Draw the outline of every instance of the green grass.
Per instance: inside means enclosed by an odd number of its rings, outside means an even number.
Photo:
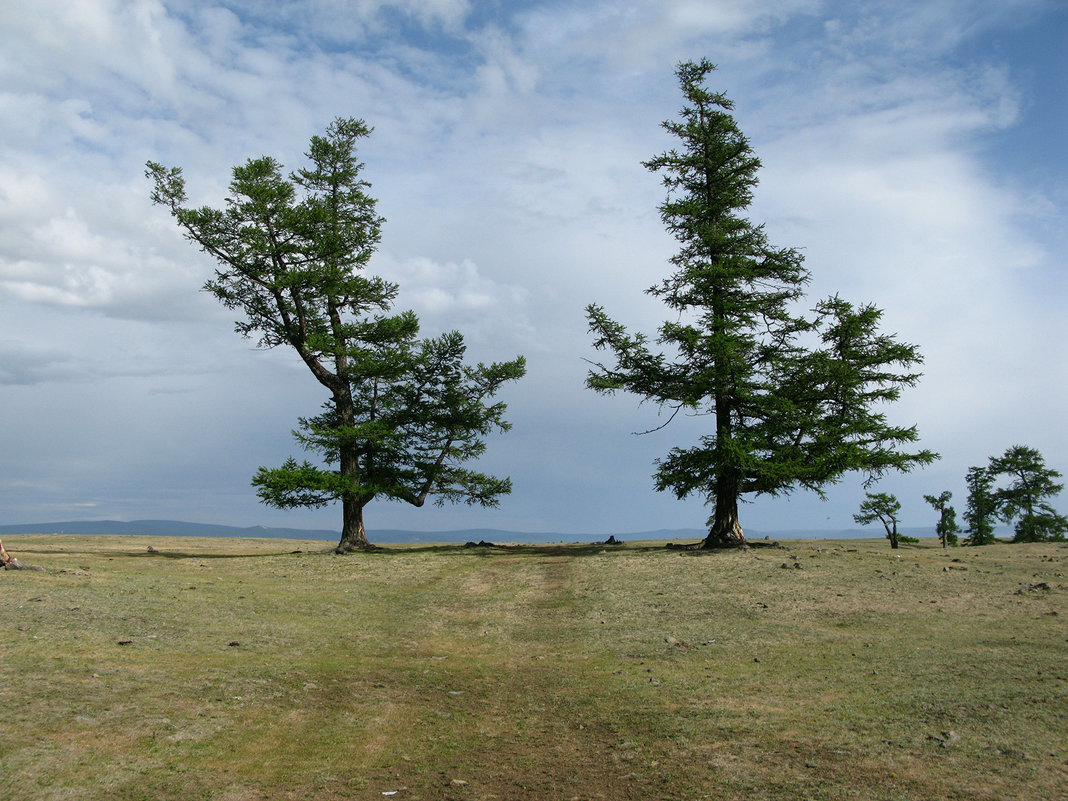
[[[25,535],[4,540],[10,553],[49,572],[0,571],[0,800],[31,799],[382,799],[532,799],[1051,799],[1068,797],[1067,546],[1055,544],[999,545],[943,551],[929,541],[892,553],[884,541],[800,541],[743,552],[690,552],[638,543],[626,547],[532,546],[487,550],[446,546],[387,549],[339,558],[319,542]]]

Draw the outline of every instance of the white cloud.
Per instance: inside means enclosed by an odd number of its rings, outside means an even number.
[[[657,3],[630,3],[604,2],[561,6],[538,7],[521,15],[523,34],[521,41],[524,50],[557,65],[584,66],[588,69],[565,70],[553,78],[580,85],[584,81],[606,79],[606,74],[598,75],[587,67],[606,68],[612,76],[620,72],[630,80],[640,80],[647,70],[670,69],[676,61],[708,55],[716,62],[764,53],[766,45],[760,41],[774,23],[792,16],[806,16],[819,6],[814,0],[764,0],[742,3],[725,0],[665,0]]]
[[[455,329],[464,333],[469,342],[477,342],[481,347],[512,348],[533,342],[536,338],[535,329],[529,316],[530,292],[521,285],[500,283],[481,274],[476,264],[469,260],[441,263],[425,257],[398,260],[386,254],[379,254],[371,265],[371,271],[400,285],[397,308],[411,308],[419,315],[424,333],[431,335]]]
[[[8,4],[0,14],[0,24],[6,28],[5,46],[11,60],[4,64],[4,74],[19,70],[18,85],[31,86],[49,94],[67,94],[77,86],[105,93],[125,111],[174,93],[175,83],[174,65],[169,58],[167,43],[182,29],[172,24],[162,3],[150,1],[86,0],[74,4],[56,0],[43,0],[32,5]]]
[[[1055,453],[1065,453],[1057,411],[1068,369],[1063,351],[1051,350],[1041,366],[1024,357],[1037,343],[1059,340],[1059,313],[1050,302],[1048,276],[1055,259],[1052,249],[1019,221],[1036,218],[1036,208],[1049,208],[1050,198],[1035,199],[1033,186],[1022,191],[981,157],[982,138],[1018,123],[1020,100],[1003,64],[989,67],[912,72],[874,84],[864,75],[816,77],[813,93],[792,104],[786,93],[776,93],[782,113],[758,148],[766,166],[758,193],[757,213],[767,218],[774,242],[803,247],[815,279],[814,295],[840,291],[849,299],[874,302],[886,310],[886,325],[907,341],[917,342],[926,358],[924,380],[894,409],[895,419],[918,423],[925,441],[944,454],[945,462],[928,470],[933,480],[959,484],[966,462],[982,463],[984,448],[995,451],[1014,441],[1040,442]],[[904,487],[923,479],[901,480]]]
[[[153,216],[140,182],[111,185],[87,182],[84,176],[70,176],[39,163],[37,171],[23,171],[0,166],[0,228],[10,233],[0,240],[0,299],[94,309],[110,316],[170,320],[199,314],[195,295],[187,291],[202,284],[195,271],[203,263],[184,250],[181,259],[167,256],[151,245],[151,234],[161,230],[165,215]]]
[[[164,210],[151,207],[142,173],[145,159],[184,166],[192,202],[222,205],[231,166],[265,152],[296,168],[309,137],[336,115],[362,116],[377,129],[360,153],[387,221],[383,246],[369,268],[401,284],[398,306],[416,308],[428,334],[457,327],[467,335],[472,359],[530,356],[530,377],[511,395],[515,435],[491,446],[493,465],[516,478],[517,494],[499,513],[517,528],[568,528],[568,519],[612,527],[700,524],[704,511],[651,493],[651,459],[690,436],[691,428],[671,429],[657,441],[630,438],[654,416],[625,397],[609,401],[584,391],[582,356],[591,355],[581,309],[597,301],[623,322],[651,332],[665,311],[641,292],[665,274],[674,245],[658,219],[659,183],[639,163],[673,144],[657,124],[681,105],[671,72],[676,60],[706,56],[721,65],[712,82],[736,101],[738,118],[765,163],[752,214],[777,244],[804,248],[815,276],[814,297],[835,291],[885,307],[888,325],[927,354],[927,378],[896,410],[946,455],[945,476],[963,475],[963,465],[1020,440],[1044,449],[1050,462],[1068,470],[1068,448],[1058,416],[1068,371],[1062,352],[1033,345],[1060,340],[1064,198],[1040,180],[1024,185],[1000,166],[996,148],[1034,113],[1012,53],[994,55],[971,45],[1001,27],[1023,25],[1052,8],[1039,0],[927,3],[699,2],[479,5],[464,0],[276,3],[43,0],[0,7],[0,390],[25,430],[4,433],[7,453],[30,450],[34,431],[73,466],[87,445],[110,459],[146,459],[115,481],[168,472],[141,452],[163,410],[175,465],[212,461],[214,479],[235,475],[211,504],[257,514],[246,484],[250,468],[289,453],[288,427],[317,403],[317,386],[286,353],[259,354],[232,333],[230,315],[198,291],[213,265],[181,237]],[[50,477],[42,460],[28,460],[13,481],[68,490],[79,485],[76,467]],[[83,394],[104,411],[52,435],[46,422]],[[113,483],[85,502],[150,503]],[[747,507],[761,526],[808,505]],[[412,523],[440,529],[475,513],[422,517]],[[173,495],[145,486],[144,497],[180,508]],[[166,480],[202,491],[206,484],[170,472]]]

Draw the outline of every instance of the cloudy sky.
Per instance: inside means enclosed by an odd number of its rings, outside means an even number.
[[[324,393],[291,351],[261,352],[234,333],[232,316],[201,290],[213,264],[184,240],[165,211],[150,205],[145,160],[184,167],[192,202],[222,205],[232,165],[262,154],[299,167],[309,139],[337,116],[360,116],[376,129],[360,151],[387,227],[371,270],[401,283],[400,305],[419,311],[427,334],[460,328],[476,361],[527,355],[529,376],[505,392],[515,430],[491,442],[483,467],[513,477],[515,492],[494,510],[374,504],[366,509],[369,528],[447,529],[476,527],[601,533],[702,526],[709,509],[652,490],[653,459],[697,437],[703,421],[679,420],[653,436],[632,436],[659,423],[655,409],[626,396],[603,398],[583,389],[590,346],[582,309],[592,301],[632,328],[652,332],[665,314],[643,291],[664,276],[675,245],[659,221],[660,180],[639,163],[673,145],[659,125],[682,107],[673,70],[678,61],[706,57],[719,65],[711,84],[735,100],[737,118],[764,164],[751,218],[765,223],[772,244],[804,249],[814,299],[833,293],[884,308],[886,327],[924,352],[926,378],[889,412],[896,422],[917,423],[925,445],[944,455],[936,466],[880,485],[900,496],[906,526],[933,523],[921,494],[949,489],[963,508],[965,470],[1019,442],[1040,448],[1049,464],[1068,473],[1068,360],[1064,343],[1068,238],[1068,6],[1057,0],[689,0],[561,2],[557,0],[304,0],[297,2],[162,0],[37,0],[0,7],[0,524],[76,519],[169,518],[229,524],[338,528],[340,510],[279,512],[259,505],[248,478],[297,451],[289,436],[298,416],[317,412]],[[741,523],[751,530],[849,528],[863,491],[846,479],[823,502],[804,494],[744,506]]]

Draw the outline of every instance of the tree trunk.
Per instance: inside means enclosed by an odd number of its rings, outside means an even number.
[[[341,538],[335,552],[339,554],[370,550],[374,547],[367,539],[362,512],[363,508],[370,499],[350,491],[342,493],[343,524]],[[333,400],[341,426],[355,427],[355,413],[350,389],[346,385],[339,389],[335,390]],[[341,444],[339,456],[339,466],[342,477],[356,481],[360,468],[359,457],[355,446],[350,442]],[[338,371],[340,375],[344,373],[345,362],[339,357]]]
[[[711,519],[709,533],[698,547],[706,549],[736,547],[746,547],[746,540],[739,521],[737,481],[732,475],[724,475],[717,482],[716,503],[714,515]]]
[[[742,529],[736,515],[729,519],[717,517],[714,524],[700,546],[705,549],[739,547],[744,547],[747,543]]]
[[[342,554],[373,549],[375,546],[371,544],[367,538],[362,515],[363,504],[354,498],[343,498],[342,502],[343,512],[343,527],[341,537],[335,553]]]
[[[898,549],[898,543],[896,521],[894,521],[892,527],[884,522],[884,527],[887,533],[887,537],[890,541],[891,549]]]

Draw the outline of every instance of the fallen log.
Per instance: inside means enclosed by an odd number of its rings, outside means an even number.
[[[41,572],[46,572],[44,567],[23,564],[16,558],[11,558],[2,568],[6,570],[29,570]]]
[[[5,570],[29,570],[45,572],[44,568],[37,566],[26,565],[22,563],[16,558],[9,555],[3,547],[2,541],[0,541],[0,565]]]

